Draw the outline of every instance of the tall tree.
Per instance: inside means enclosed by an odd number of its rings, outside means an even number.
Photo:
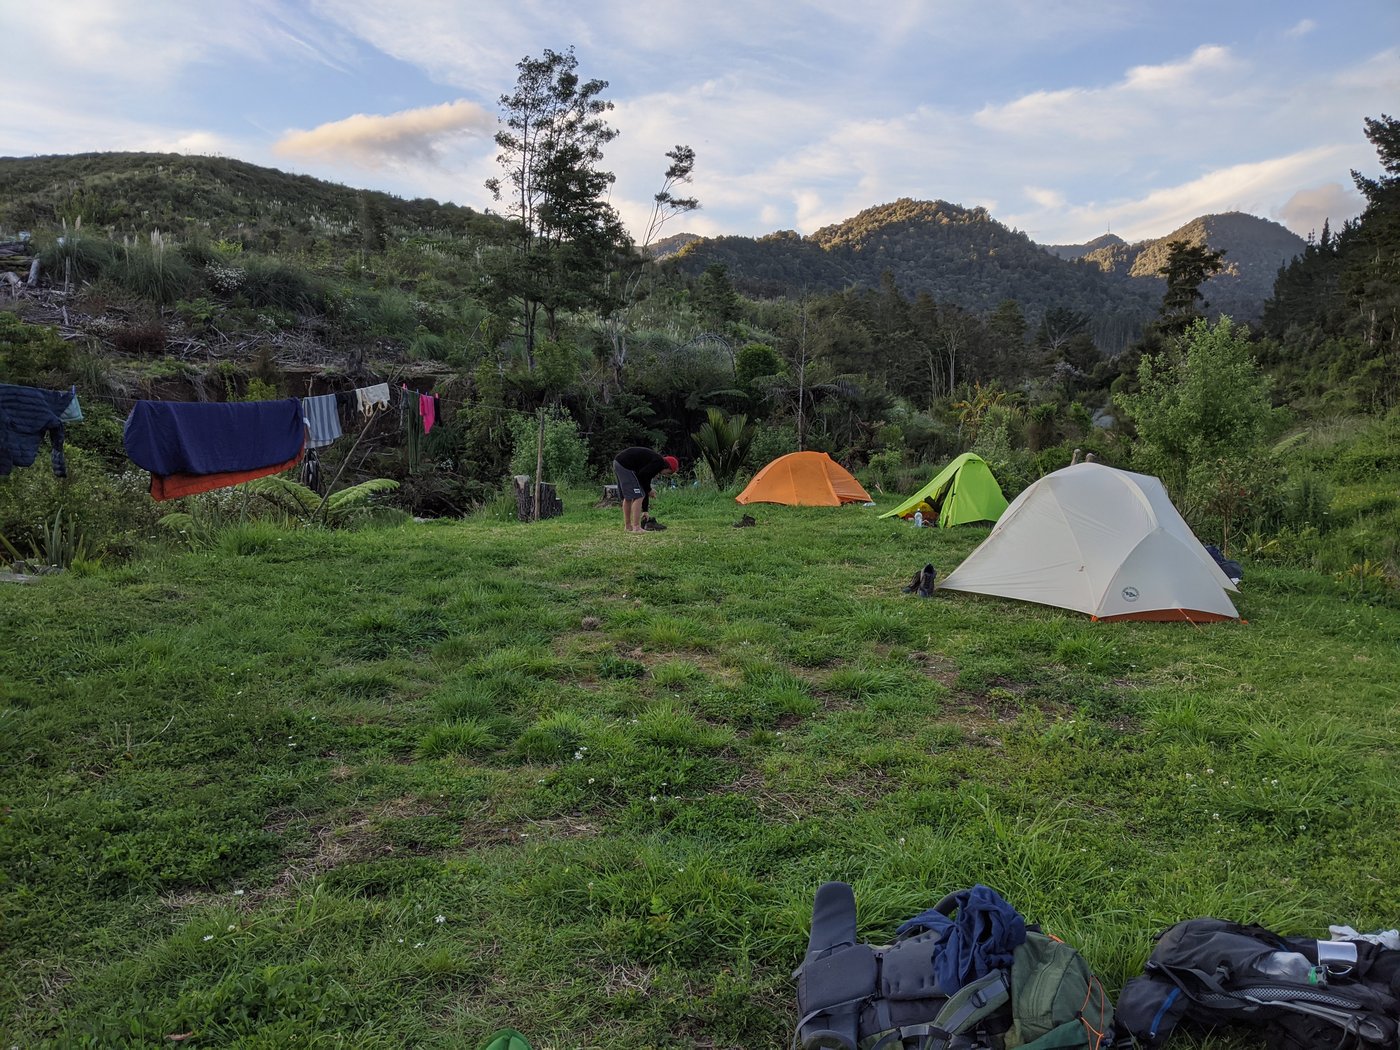
[[[1159,326],[1167,333],[1174,334],[1184,331],[1200,316],[1208,305],[1201,291],[1201,284],[1223,268],[1224,250],[1211,250],[1205,243],[1194,245],[1177,239],[1168,245],[1168,259],[1158,272],[1168,283],[1160,310]]]
[[[604,301],[613,253],[627,242],[621,221],[605,198],[615,176],[600,168],[604,146],[618,135],[603,117],[613,106],[601,96],[608,82],[597,79],[582,81],[577,72],[577,60],[572,47],[562,54],[546,49],[541,59],[527,57],[519,61],[516,91],[500,96],[501,126],[495,138],[504,175],[485,181],[496,200],[509,199],[509,215],[519,223],[514,253],[493,273],[499,295],[517,305],[527,360],[532,370],[541,314],[552,338],[557,338],[560,311]]]

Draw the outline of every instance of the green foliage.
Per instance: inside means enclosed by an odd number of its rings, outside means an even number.
[[[573,418],[564,409],[552,408],[545,412],[543,442],[544,480],[559,485],[575,484],[585,480],[588,473],[589,450]],[[540,430],[538,418],[521,414],[513,416],[509,423],[512,445],[509,469],[511,474],[535,477]]]
[[[1139,432],[1133,462],[1149,473],[1160,473],[1176,500],[1187,500],[1190,478],[1209,475],[1208,464],[1250,459],[1259,453],[1275,417],[1269,399],[1269,383],[1251,354],[1245,331],[1224,317],[1213,326],[1201,319],[1194,322],[1173,348],[1159,355],[1144,355],[1138,372],[1139,392],[1117,395],[1117,405],[1131,416]]]
[[[745,415],[727,416],[718,409],[709,408],[707,422],[693,435],[702,457],[710,470],[716,485],[721,489],[728,488],[746,462],[756,430]]]
[[[785,369],[784,363],[774,348],[764,343],[749,343],[741,347],[736,356],[735,365],[736,380],[741,388],[752,395],[755,389],[754,381],[761,377],[781,374]]]
[[[54,327],[24,323],[12,312],[0,311],[0,374],[6,382],[25,385],[62,385],[69,377],[72,364],[71,348]]]
[[[1160,311],[1161,325],[1164,331],[1171,333],[1181,333],[1201,317],[1197,306],[1204,298],[1200,288],[1212,276],[1223,268],[1224,252],[1210,249],[1206,243],[1192,244],[1181,239],[1167,244],[1167,259],[1157,273],[1166,280],[1166,287]]]
[[[369,514],[373,508],[372,498],[378,494],[396,490],[400,484],[393,479],[375,478],[336,491],[324,498],[312,489],[280,475],[269,475],[245,483],[248,491],[290,519],[305,525],[323,524],[330,528],[344,527]]]
[[[17,563],[26,563],[41,567],[52,566],[67,569],[79,563],[94,563],[100,561],[103,553],[99,545],[88,537],[70,514],[60,509],[51,522],[43,523],[16,543],[0,534],[0,547]]]
[[[104,550],[110,559],[131,556],[149,535],[158,514],[149,496],[147,476],[132,471],[118,475],[112,474],[103,459],[78,445],[87,421],[69,427],[70,440],[64,445],[69,477],[54,478],[46,456],[40,456],[32,466],[16,470],[0,481],[0,534],[26,553],[37,543],[45,551],[50,545],[45,536],[54,520],[61,519],[63,535],[81,535],[89,550]]]
[[[195,286],[195,271],[179,253],[169,247],[160,231],[156,229],[145,239],[139,239],[122,247],[110,271],[120,285],[132,294],[144,300],[162,305],[171,305],[188,295]]]

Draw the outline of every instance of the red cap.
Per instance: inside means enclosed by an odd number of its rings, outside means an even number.
[[[676,472],[679,468],[679,461],[675,456],[667,455],[663,457],[671,472]]]

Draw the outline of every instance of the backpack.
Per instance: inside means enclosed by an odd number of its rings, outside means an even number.
[[[1325,960],[1337,946],[1331,942],[1283,937],[1262,927],[1202,917],[1177,924],[1158,934],[1143,975],[1130,980],[1119,998],[1118,1024],[1139,1045],[1149,1050],[1162,1047],[1178,1023],[1185,1021],[1205,1028],[1234,1023],[1260,1028],[1270,1050],[1311,1050],[1318,1048],[1394,1047],[1400,1015],[1400,954],[1363,941],[1342,941],[1351,956],[1342,966]]]
[[[806,1050],[1047,1050],[1058,1048],[1097,1050],[1106,1046],[1114,1010],[1101,984],[1076,950],[1030,926],[994,891],[982,886],[951,895],[900,927],[891,945],[872,945],[857,942],[854,891],[845,883],[829,882],[816,891],[808,952],[795,973],[799,1017],[793,1046]]]

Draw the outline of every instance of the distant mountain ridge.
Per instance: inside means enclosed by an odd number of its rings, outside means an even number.
[[[1016,299],[1032,322],[1050,308],[1067,307],[1092,314],[1096,339],[1107,350],[1122,348],[1155,315],[1165,285],[1156,273],[1165,262],[1171,240],[1179,240],[1225,250],[1226,269],[1204,287],[1212,313],[1227,313],[1239,320],[1257,321],[1280,267],[1304,249],[1306,242],[1278,224],[1239,212],[1199,217],[1165,237],[1130,245],[1115,234],[1105,234],[1085,244],[1043,246],[992,218],[986,209],[903,198],[865,210],[844,222],[824,227],[805,237],[788,230],[754,238],[731,236],[704,238],[682,233],[667,239],[680,247],[667,257],[684,272],[695,275],[714,263],[724,264],[737,287],[750,294],[764,296],[877,286],[886,270],[909,298],[922,293],[981,312],[990,312],[1006,299]]]
[[[1224,313],[1241,320],[1256,321],[1261,315],[1263,302],[1271,296],[1278,270],[1305,249],[1307,241],[1277,223],[1241,212],[1201,215],[1161,238],[1129,243],[1109,233],[1083,245],[1047,246],[1046,250],[1068,260],[1083,260],[1099,266],[1104,272],[1139,279],[1155,279],[1167,260],[1172,242],[1179,241],[1225,251],[1223,270],[1201,288],[1212,313]]]

